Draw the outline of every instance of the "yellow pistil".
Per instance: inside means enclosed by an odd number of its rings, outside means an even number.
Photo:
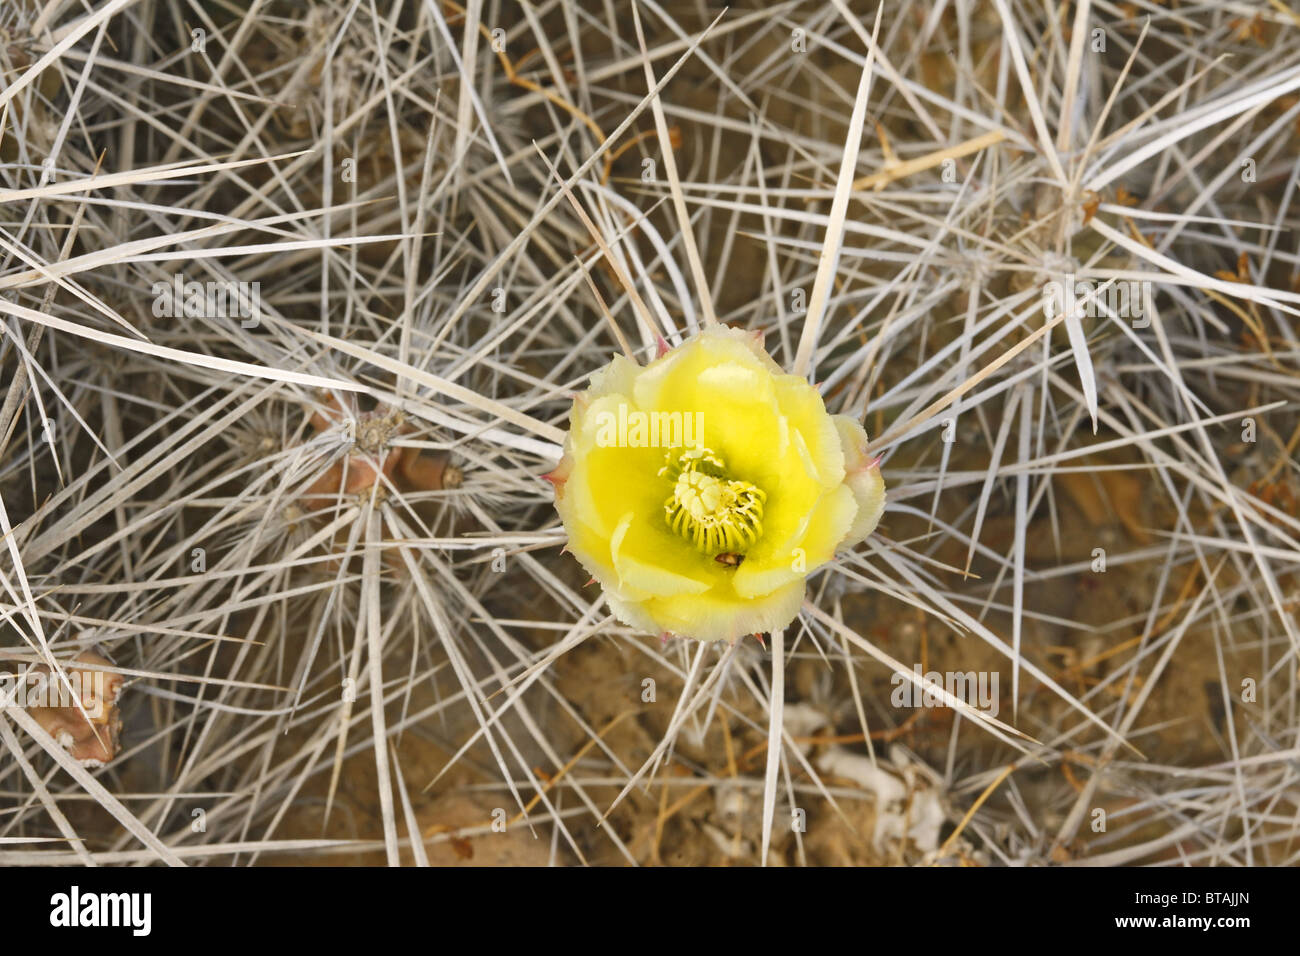
[[[722,459],[706,448],[669,450],[666,464],[658,474],[673,481],[673,489],[665,504],[666,520],[675,533],[689,540],[699,552],[716,556],[722,553],[741,556],[761,535],[765,492],[749,482],[732,479],[727,475]]]

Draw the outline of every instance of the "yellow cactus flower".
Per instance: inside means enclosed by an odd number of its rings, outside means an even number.
[[[569,539],[568,547],[603,589],[610,609],[622,623],[645,631],[715,641],[783,628],[796,617],[804,596],[806,576],[875,529],[884,507],[884,486],[877,463],[866,454],[867,435],[856,419],[828,413],[819,393],[804,378],[784,373],[763,348],[760,334],[715,325],[643,367],[621,356],[593,375],[590,388],[576,397],[561,463],[548,477],[555,484],[556,505]]]

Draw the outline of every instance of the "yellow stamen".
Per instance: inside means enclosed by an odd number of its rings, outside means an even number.
[[[729,478],[722,459],[706,448],[670,450],[660,476],[673,480],[673,491],[665,503],[666,520],[675,533],[691,541],[697,551],[712,555],[725,552],[741,556],[762,534],[762,517],[766,494],[752,483]]]

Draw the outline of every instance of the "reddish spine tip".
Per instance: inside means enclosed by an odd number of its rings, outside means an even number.
[[[671,350],[671,346],[660,334],[656,333],[656,359],[661,358]]]

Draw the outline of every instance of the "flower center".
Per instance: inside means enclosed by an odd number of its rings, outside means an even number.
[[[702,553],[735,557],[744,553],[761,536],[763,510],[766,494],[754,484],[729,477],[722,459],[706,447],[670,449],[659,475],[673,482],[672,492],[665,502],[666,521],[675,533],[688,540]],[[734,566],[738,561],[723,562]]]

